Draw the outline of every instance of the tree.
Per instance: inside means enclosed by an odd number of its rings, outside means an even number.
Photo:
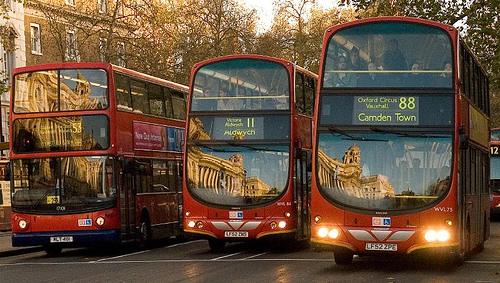
[[[355,19],[356,14],[352,8],[333,8],[328,10],[324,10],[317,5],[314,0],[301,0],[297,1],[285,0],[275,2],[275,10],[273,23],[270,30],[260,35],[256,50],[257,53],[282,58],[296,63],[314,72],[318,72],[321,54],[321,46],[325,30],[331,26]]]
[[[141,28],[138,32],[140,39],[135,47],[141,57],[140,59],[147,73],[156,73],[168,79],[187,84],[189,80],[191,68],[197,62],[219,56],[238,53],[246,53],[251,52],[255,41],[257,16],[256,11],[246,9],[233,0],[167,0],[154,4],[149,11],[143,11],[142,17]]]

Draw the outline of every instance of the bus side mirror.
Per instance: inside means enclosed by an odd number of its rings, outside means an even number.
[[[469,142],[468,136],[464,133],[460,133],[459,136],[459,149],[463,150],[467,150],[468,148],[468,140]]]

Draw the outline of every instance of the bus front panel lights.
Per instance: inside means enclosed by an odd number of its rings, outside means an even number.
[[[101,216],[96,219],[96,224],[99,226],[103,226],[105,223],[105,218]]]

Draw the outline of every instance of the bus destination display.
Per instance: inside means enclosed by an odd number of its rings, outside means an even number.
[[[419,125],[419,101],[418,97],[412,96],[354,96],[353,120],[353,124],[362,125]]]
[[[226,140],[229,139],[263,139],[263,117],[230,117],[218,118],[218,117],[214,119],[214,136],[220,139]]]

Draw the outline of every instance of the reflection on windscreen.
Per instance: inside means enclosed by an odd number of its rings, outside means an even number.
[[[39,211],[67,213],[69,211],[83,211],[110,205],[114,202],[116,193],[113,183],[113,175],[112,158],[97,156],[99,157],[87,157],[49,158],[29,160],[14,160],[14,193],[11,204],[18,209],[25,207]],[[56,211],[58,206],[64,206],[66,211]]]
[[[452,84],[452,55],[451,40],[443,30],[432,27],[415,24],[395,22],[396,23],[387,23],[367,24],[343,29],[334,34],[329,42],[325,60],[325,73],[323,87],[403,87],[407,88],[418,87],[443,87],[450,88]]]
[[[14,101],[14,112],[18,113],[37,112],[48,112],[61,111],[82,110],[105,109],[108,105],[108,83],[106,71],[101,69],[62,69],[58,75],[58,70],[39,71],[30,73],[23,73],[15,76]]]
[[[490,179],[500,179],[500,157],[498,156],[496,157],[491,157],[490,162]]]
[[[195,76],[194,87],[192,93],[192,99],[191,110],[198,111],[225,110],[289,109],[289,99],[290,93],[289,81],[286,68],[280,64],[268,61],[253,59],[235,59],[213,63],[205,66],[199,69]]]
[[[319,137],[319,146],[317,166],[317,172],[322,193],[328,198],[336,202],[362,209],[387,210],[402,210],[420,207],[427,205],[446,193],[450,185],[451,135],[432,135],[415,137],[392,134],[359,134],[321,133]]]
[[[265,203],[278,197],[285,189],[288,180],[289,164],[289,146],[229,146],[189,146],[187,164],[189,192],[195,197],[209,203],[219,205],[241,206]]]

